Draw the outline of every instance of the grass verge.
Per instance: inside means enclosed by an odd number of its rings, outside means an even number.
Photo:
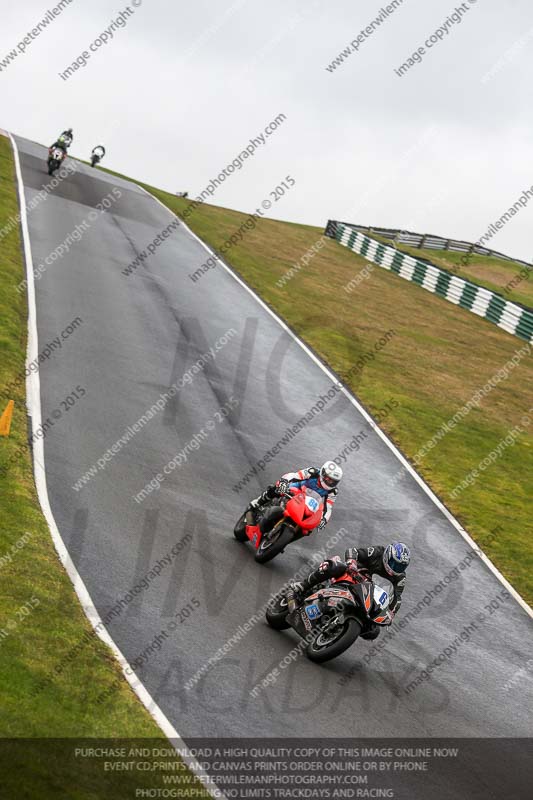
[[[48,799],[68,796],[72,800],[107,797],[128,798],[135,796],[135,788],[161,786],[159,774],[145,773],[104,772],[102,764],[67,757],[73,745],[67,742],[50,745],[37,737],[58,737],[80,740],[85,737],[136,739],[150,737],[168,749],[168,742],[126,682],[109,648],[95,634],[82,610],[69,579],[58,558],[37,499],[29,451],[24,380],[16,381],[24,375],[27,326],[26,297],[15,288],[24,277],[13,157],[9,140],[0,135],[0,320],[0,414],[10,398],[16,403],[9,437],[0,437],[0,610],[1,735],[4,739],[0,752],[3,797]],[[34,688],[52,676],[44,690],[36,693]],[[6,738],[32,740],[24,742],[6,742]],[[96,702],[102,693],[108,695],[104,703]]]

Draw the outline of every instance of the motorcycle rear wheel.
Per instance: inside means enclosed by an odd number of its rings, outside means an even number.
[[[245,520],[246,512],[244,512],[236,524],[234,528],[234,535],[236,539],[240,542],[244,542],[249,541],[245,531],[246,527],[246,522]]]
[[[332,659],[341,654],[353,644],[362,631],[362,627],[358,621],[352,618],[349,618],[344,621],[342,630],[339,634],[333,638],[325,633],[318,633],[317,637],[309,643],[306,649],[306,654],[309,659],[316,663],[322,663]]]
[[[269,533],[263,538],[255,555],[255,562],[262,564],[267,563],[281,553],[285,548],[293,539],[293,531],[281,524],[279,535],[276,531],[272,540]]]

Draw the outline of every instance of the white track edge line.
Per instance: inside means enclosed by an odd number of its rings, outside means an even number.
[[[208,791],[221,800],[226,800],[225,796],[189,751],[184,741],[139,679],[105,627],[88,591],[70,556],[56,523],[50,506],[47,488],[44,455],[44,440],[40,436],[34,444],[34,474],[39,501],[51,534],[52,539],[60,560],[70,579],[86,616],[99,637],[112,651],[121,668],[126,680],[159,727],[175,748],[180,750],[180,756],[204,787]],[[26,367],[38,357],[38,338],[34,280],[33,279],[33,262],[26,210],[25,193],[20,164],[18,148],[13,135],[9,133],[15,160],[28,291],[28,343],[26,357]],[[41,425],[40,381],[39,372],[30,371],[26,381],[27,404],[32,430],[38,430]]]
[[[175,214],[161,201],[142,186],[135,184],[149,196],[158,203],[182,225],[224,268],[276,321],[298,344],[322,370],[341,390],[381,438],[427,495],[468,544],[478,553],[480,558],[490,570],[509,592],[526,613],[533,619],[533,610],[524,599],[502,574],[471,537],[398,449],[353,395],[293,331],[289,327],[259,296],[253,289],[249,286],[198,236],[192,231],[184,221]]]

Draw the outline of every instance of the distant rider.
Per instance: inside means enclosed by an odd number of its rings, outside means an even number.
[[[369,576],[376,575],[386,579],[393,585],[393,595],[388,607],[393,616],[397,614],[401,604],[401,599],[406,580],[405,573],[410,561],[410,550],[406,545],[400,542],[395,542],[385,546],[373,546],[366,548],[350,548],[345,551],[344,561],[335,556],[323,562],[301,582],[293,584],[294,591],[300,601],[310,594],[314,587],[329,580],[333,584],[349,589],[357,582],[357,576],[360,571],[367,572]],[[376,639],[380,631],[380,625],[373,623],[360,635],[366,639]]]
[[[72,143],[73,139],[73,132],[71,127],[67,130],[63,131],[63,133],[58,137],[57,141],[52,144],[50,149],[54,147],[57,147],[63,150],[66,155],[68,149]]]
[[[101,145],[99,145],[94,148],[93,149],[91,155],[97,156],[97,157],[100,161],[105,155],[105,148]]]
[[[323,517],[318,527],[319,531],[326,525],[330,518],[333,506],[337,496],[338,487],[343,475],[342,468],[332,461],[326,461],[320,469],[313,467],[304,468],[296,472],[285,473],[274,485],[269,485],[261,495],[250,502],[247,510],[255,511],[267,504],[277,497],[281,497],[288,492],[290,488],[299,488],[306,487],[315,491],[325,499]]]

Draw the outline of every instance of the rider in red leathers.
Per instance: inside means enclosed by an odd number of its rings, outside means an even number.
[[[296,488],[305,487],[312,489],[325,499],[322,519],[318,527],[319,531],[325,526],[330,518],[338,490],[337,488],[342,478],[343,473],[341,467],[332,461],[327,461],[320,469],[313,467],[304,468],[296,472],[290,472],[283,475],[275,484],[271,485],[258,497],[250,502],[247,510],[255,511],[270,502],[277,497],[283,496],[292,487]]]

